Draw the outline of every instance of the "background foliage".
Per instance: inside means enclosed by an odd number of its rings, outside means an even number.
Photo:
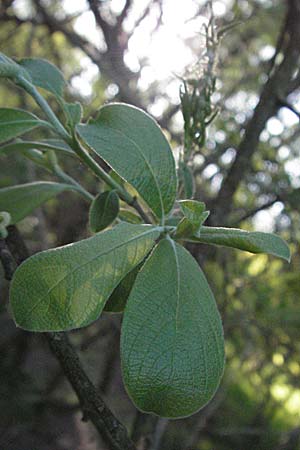
[[[240,24],[224,35],[219,50],[217,92],[212,99],[221,111],[209,129],[205,146],[199,148],[189,164],[195,176],[196,198],[206,202],[213,212],[210,224],[234,226],[263,231],[275,230],[289,242],[293,255],[291,264],[262,255],[254,256],[227,249],[210,250],[205,246],[189,248],[204,267],[221,309],[226,338],[227,367],[221,388],[212,402],[196,415],[188,419],[171,422],[146,417],[135,410],[125,394],[120,375],[119,358],[120,317],[107,314],[87,329],[73,332],[72,339],[85,363],[85,367],[114,410],[132,431],[141,448],[147,448],[147,437],[152,437],[152,449],[248,450],[255,448],[266,450],[294,450],[300,448],[299,323],[299,188],[299,88],[299,1],[240,0],[228,1],[215,1],[217,18],[220,28],[237,20]],[[183,142],[183,125],[179,108],[179,78],[170,71],[165,77],[145,76],[153,69],[146,53],[138,62],[134,58],[134,40],[144,35],[154,38],[177,13],[168,0],[79,2],[78,11],[71,10],[69,2],[32,0],[18,1],[3,0],[0,7],[0,50],[12,57],[36,56],[49,59],[60,67],[70,82],[69,98],[84,101],[86,115],[93,113],[107,100],[125,101],[144,108],[154,115],[170,135],[176,155]],[[0,402],[2,414],[0,420],[0,447],[10,450],[34,448],[41,449],[106,449],[90,426],[82,422],[78,404],[43,340],[39,337],[16,329],[6,310],[7,285],[1,274],[1,325]],[[22,222],[19,228],[32,252],[74,241],[89,235],[87,205],[83,199],[66,191]],[[36,165],[15,154],[1,159],[0,187],[23,183],[36,179],[51,180]],[[181,74],[201,80],[203,38],[195,31],[188,36],[185,43],[198,65],[182,69]],[[0,83],[0,106],[29,108],[34,112],[36,107],[25,93]],[[68,172],[76,177],[80,174],[81,182],[95,194],[103,189],[83,166],[65,155],[63,162]],[[196,26],[209,13],[204,2],[194,2]],[[84,15],[91,21],[79,31],[78,22]],[[100,33],[92,39],[93,26]],[[37,131],[35,136],[42,136],[43,131]]]

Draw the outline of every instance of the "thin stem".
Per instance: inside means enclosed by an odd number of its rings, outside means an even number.
[[[59,165],[55,165],[52,169],[53,169],[53,173],[59,178],[64,181],[68,184],[72,185],[77,188],[78,192],[80,192],[89,202],[94,200],[94,196],[91,194],[82,186],[74,179],[63,171]]]
[[[64,140],[69,140],[70,136],[66,130],[56,116],[52,110],[47,102],[38,91],[30,82],[20,75],[17,79],[17,84],[23,88],[27,92],[31,95],[43,111],[51,124],[52,124],[56,131]]]

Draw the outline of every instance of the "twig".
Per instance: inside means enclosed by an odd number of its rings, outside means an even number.
[[[94,386],[83,369],[78,357],[68,338],[66,333],[44,333],[52,351],[61,365],[64,373],[77,395],[84,413],[85,420],[90,420],[94,425],[100,434],[109,444],[111,450],[136,450],[136,448],[128,436],[126,428],[117,419],[106,405]],[[6,279],[11,280],[14,272],[18,264],[29,256],[27,249],[22,238],[15,227],[9,227],[10,234],[7,240],[0,240],[0,257],[4,270]]]

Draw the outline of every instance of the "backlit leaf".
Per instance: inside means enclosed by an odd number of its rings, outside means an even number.
[[[26,260],[16,271],[11,286],[10,296],[11,307],[16,324],[22,328],[33,331],[58,331],[84,327],[98,318],[107,300],[115,288],[126,275],[145,258],[153,246],[160,233],[158,228],[145,225],[132,225],[123,223],[110,230],[98,234],[88,239],[72,244],[39,253]]]
[[[78,125],[77,130],[82,139],[123,178],[134,187],[147,203],[158,217],[162,217],[171,210],[175,199],[177,182],[175,168],[175,164],[172,151],[163,133],[155,121],[147,114],[141,110],[129,105],[116,103],[104,106],[100,110],[96,120],[91,120],[85,125]]]

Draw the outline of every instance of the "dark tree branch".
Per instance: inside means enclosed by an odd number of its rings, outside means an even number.
[[[64,373],[77,395],[84,413],[84,418],[92,422],[100,434],[110,446],[110,450],[136,450],[135,446],[129,438],[125,427],[117,419],[106,405],[94,386],[83,369],[79,359],[68,338],[66,333],[43,333],[47,340],[52,351],[62,367]],[[9,227],[10,234],[6,240],[0,239],[0,260],[3,266],[6,278],[10,281],[17,265],[16,262],[19,264],[29,256],[26,246],[16,227]]]
[[[222,219],[232,207],[232,200],[236,191],[249,169],[249,163],[258,146],[260,134],[263,130],[268,119],[275,115],[279,107],[278,98],[286,98],[295,88],[295,72],[298,68],[298,64],[300,57],[300,0],[288,0],[288,4],[285,30],[286,40],[285,51],[283,60],[278,67],[273,68],[272,72],[262,91],[260,100],[254,111],[253,115],[246,127],[243,139],[238,149],[236,157],[223,182],[217,197],[210,206],[214,212],[210,217],[210,224],[222,224]]]
[[[118,17],[117,20],[117,28],[119,28],[120,29],[124,21],[128,15],[128,13],[131,7],[132,3],[133,0],[126,0],[124,7],[121,13]]]
[[[236,225],[242,222],[243,221],[248,219],[252,217],[259,212],[268,208],[275,204],[278,200],[279,202],[281,197],[277,196],[276,197],[260,206],[257,207],[250,210],[246,212],[237,219],[232,222],[230,222],[230,226]]]

